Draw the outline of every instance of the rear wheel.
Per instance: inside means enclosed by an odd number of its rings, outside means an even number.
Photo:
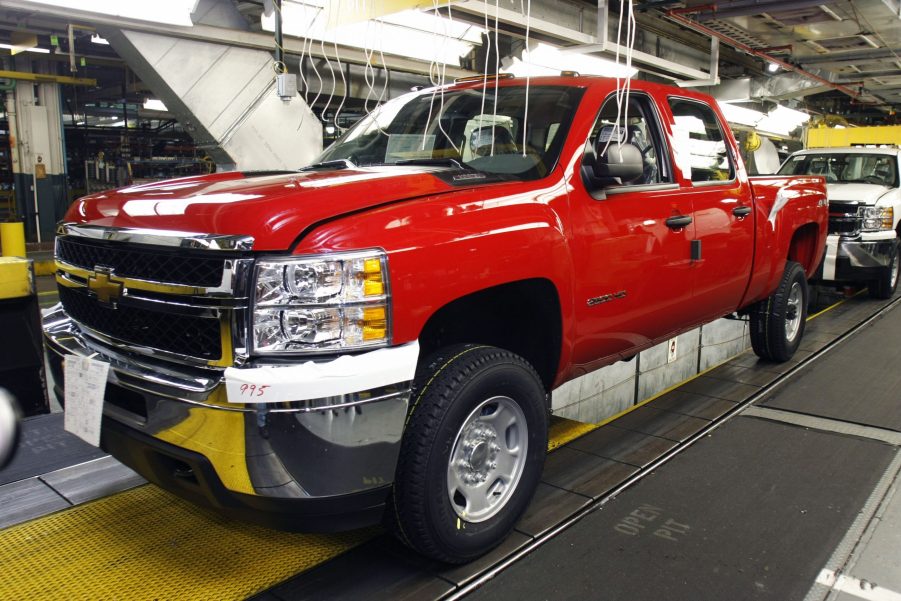
[[[788,261],[778,287],[772,296],[754,306],[750,313],[750,333],[753,350],[761,358],[780,362],[789,360],[798,348],[802,339],[806,321],[809,291],[803,268],[796,262]]]
[[[888,299],[892,297],[898,285],[899,268],[899,247],[897,241],[893,247],[890,264],[883,270],[878,278],[870,282],[868,286],[869,294],[872,298],[879,299]]]
[[[536,372],[524,359],[508,351],[487,346],[455,345],[436,353],[418,372],[414,383],[413,404],[404,433],[395,481],[390,521],[398,538],[416,551],[438,560],[453,563],[469,561],[485,553],[504,539],[528,505],[538,483],[547,447],[547,418],[544,388]]]

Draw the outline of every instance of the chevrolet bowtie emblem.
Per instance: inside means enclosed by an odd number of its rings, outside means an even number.
[[[96,270],[94,274],[88,277],[88,289],[95,294],[99,302],[105,304],[114,306],[116,301],[120,298],[123,288],[123,283],[113,280],[109,271]]]

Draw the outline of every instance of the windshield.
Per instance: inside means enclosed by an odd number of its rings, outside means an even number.
[[[496,90],[490,84],[483,96],[481,88],[447,91],[432,90],[407,94],[390,101],[356,124],[319,156],[317,163],[347,159],[357,166],[395,164],[411,161],[471,169],[512,179],[533,179],[542,177],[553,169],[558,159],[571,121],[583,89],[560,86],[531,86],[528,92],[528,112],[525,135],[523,129],[526,106],[526,86],[501,87]]]
[[[827,183],[863,183],[895,187],[899,187],[897,161],[893,155],[868,153],[826,153],[822,154],[804,154],[790,157],[779,170],[780,175],[796,175],[807,174],[825,176]]]

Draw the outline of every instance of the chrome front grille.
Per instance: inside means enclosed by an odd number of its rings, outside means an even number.
[[[70,237],[57,239],[56,250],[57,259],[71,265],[91,270],[98,266],[108,267],[120,277],[127,277],[163,283],[171,283],[207,287],[216,287],[222,284],[224,261],[222,257],[206,256],[200,253],[193,253],[200,256],[186,256],[186,253],[177,249],[162,249],[150,250],[130,247],[121,243],[85,240]]]
[[[830,202],[829,207],[829,221],[828,232],[831,234],[854,235],[858,234],[861,228],[861,220],[858,214],[859,202]]]
[[[127,305],[121,302],[115,307],[100,302],[87,292],[87,288],[79,289],[59,286],[60,301],[68,315],[77,322],[93,330],[125,343],[213,361],[220,360],[222,356],[222,347],[220,319],[214,316],[208,317],[176,314],[166,310],[165,304],[160,305],[160,310],[149,310],[145,308]]]
[[[235,355],[243,352],[245,313],[248,305],[247,290],[252,261],[250,257],[229,247],[226,251],[195,244],[178,246],[175,233],[156,232],[126,235],[123,230],[115,230],[116,238],[95,235],[101,228],[92,228],[90,237],[81,236],[79,231],[62,232],[57,238],[57,280],[61,303],[66,313],[86,335],[131,352],[202,366],[227,366],[234,363]],[[204,239],[199,235],[192,234],[191,241]]]

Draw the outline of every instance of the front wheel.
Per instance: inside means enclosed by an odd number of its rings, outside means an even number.
[[[803,268],[796,262],[788,261],[781,280],[774,294],[767,299],[758,303],[750,311],[750,333],[753,350],[760,357],[767,360],[782,362],[789,360],[800,345],[806,322],[809,290]]]
[[[402,441],[389,517],[395,533],[400,540],[418,552],[443,562],[460,563],[474,559],[502,542],[530,502],[539,481],[547,447],[547,417],[544,388],[535,370],[522,358],[508,351],[488,346],[456,345],[436,353],[418,370],[413,389],[413,403]]]
[[[899,249],[897,241],[892,248],[890,264],[885,268],[875,280],[871,281],[868,285],[869,294],[872,298],[885,300],[891,298],[897,288],[899,272]]]

